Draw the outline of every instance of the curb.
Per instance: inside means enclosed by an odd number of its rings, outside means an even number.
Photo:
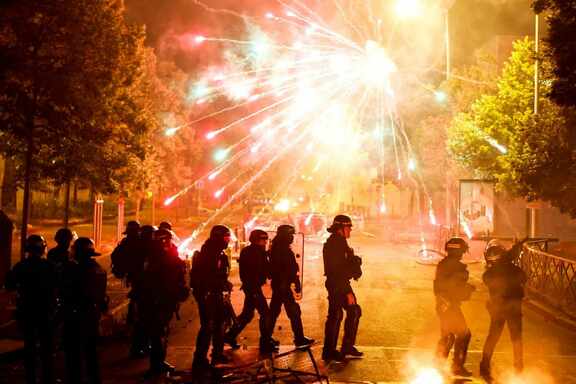
[[[117,335],[123,332],[126,328],[126,322],[128,314],[129,303],[129,299],[126,299],[112,309],[107,313],[103,315],[100,321],[100,336],[104,338]]]
[[[569,330],[576,332],[576,321],[568,316],[541,303],[531,298],[524,299],[524,304],[530,309],[545,318],[545,319],[554,323]]]

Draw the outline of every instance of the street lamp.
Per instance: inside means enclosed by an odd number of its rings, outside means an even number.
[[[404,19],[414,19],[422,14],[422,5],[420,0],[397,0],[395,8],[396,14],[399,18]]]

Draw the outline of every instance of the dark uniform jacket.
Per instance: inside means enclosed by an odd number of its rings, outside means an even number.
[[[70,252],[68,248],[60,247],[61,246],[56,246],[48,251],[47,255],[47,259],[51,262],[58,266],[62,265],[70,259]]]
[[[112,271],[115,276],[119,278],[126,278],[131,284],[142,273],[144,266],[145,253],[141,239],[137,237],[125,237],[117,246],[112,253],[111,257],[112,265]]]
[[[436,276],[434,282],[434,294],[452,303],[459,303],[468,300],[473,289],[468,283],[469,273],[465,264],[455,257],[447,256],[438,264],[436,271]]]
[[[65,315],[73,317],[77,315],[99,317],[101,313],[107,311],[107,296],[106,292],[107,282],[107,273],[94,259],[90,258],[79,262],[69,261],[64,268],[63,278],[62,297]]]
[[[268,254],[265,249],[259,246],[251,244],[243,249],[240,254],[239,261],[239,266],[240,278],[242,282],[242,290],[256,290],[266,283],[266,281],[269,275],[269,267]]]
[[[39,257],[30,257],[17,263],[7,275],[5,285],[7,290],[18,292],[18,314],[26,316],[40,316],[51,315],[55,309],[56,303],[56,298],[57,276],[53,264],[47,260]]]
[[[156,306],[157,310],[164,310],[171,313],[176,310],[177,304],[185,300],[189,295],[189,290],[185,280],[185,274],[186,266],[184,261],[179,258],[177,247],[173,246],[168,249],[156,248],[158,253],[148,259],[144,270],[139,297],[147,304],[151,304]]]
[[[228,276],[230,268],[227,255],[224,252],[224,248],[220,241],[209,239],[202,245],[200,252],[196,252],[193,258],[192,267],[190,274],[190,286],[192,287],[194,295],[203,294],[210,292],[216,293],[226,291],[230,289],[230,284],[228,281]]]
[[[349,281],[353,278],[357,279],[362,275],[361,266],[361,259],[357,256],[355,256],[353,251],[348,245],[345,237],[337,234],[331,234],[324,244],[323,249],[324,273],[326,277],[326,285],[327,289],[343,294],[347,294],[353,292]]]
[[[289,244],[277,243],[273,242],[270,254],[270,275],[273,289],[289,289],[292,283],[299,284],[300,282],[298,276],[299,268],[296,257]]]
[[[497,263],[488,269],[483,275],[483,280],[489,291],[491,301],[496,302],[505,302],[515,300],[521,300],[524,296],[524,286],[527,280],[526,275],[522,269],[511,263]]]

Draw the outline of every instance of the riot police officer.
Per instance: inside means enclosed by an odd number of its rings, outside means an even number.
[[[40,356],[42,364],[42,384],[54,383],[53,366],[53,358],[54,316],[56,301],[56,275],[53,264],[41,257],[45,254],[46,244],[44,238],[38,235],[30,235],[26,241],[26,258],[16,264],[7,276],[5,285],[7,290],[14,290],[18,293],[16,317],[24,339],[24,359],[26,375],[26,380],[28,384],[36,383],[36,372],[37,344],[40,344]]]
[[[324,360],[341,360],[346,357],[360,358],[364,355],[359,351],[354,347],[361,314],[361,309],[357,302],[355,295],[350,284],[352,278],[357,280],[361,275],[361,260],[348,245],[347,240],[350,236],[352,228],[352,223],[350,217],[343,215],[338,215],[334,218],[332,226],[327,229],[331,234],[325,243],[323,249],[324,271],[329,304],[327,320],[325,326],[325,336],[322,356]],[[343,318],[343,310],[347,311],[341,351],[337,352],[337,345],[341,322]]]
[[[265,284],[269,274],[268,257],[266,248],[268,241],[268,234],[262,230],[257,229],[252,231],[249,238],[250,244],[241,251],[239,259],[239,266],[240,278],[242,282],[242,289],[245,295],[244,305],[241,313],[238,317],[236,323],[228,332],[225,337],[225,342],[235,348],[239,347],[235,339],[246,326],[254,318],[254,310],[258,311],[260,317],[259,321],[260,335],[260,350],[266,353],[277,349],[271,338],[271,322],[270,311],[265,297],[262,291],[262,285]]]
[[[150,342],[145,325],[142,312],[142,297],[143,285],[145,281],[144,270],[146,263],[163,251],[158,241],[155,240],[156,227],[149,225],[143,225],[140,229],[140,237],[141,255],[144,262],[142,273],[135,275],[131,282],[131,290],[129,294],[131,302],[129,314],[129,322],[132,326],[131,357],[136,358],[144,357],[150,350]]]
[[[73,249],[75,261],[67,263],[64,269],[62,296],[63,301],[64,331],[64,346],[66,358],[66,366],[68,378],[68,383],[75,384],[83,383],[81,366],[85,366],[88,379],[90,384],[101,384],[101,378],[97,345],[99,334],[99,324],[102,313],[107,312],[108,298],[106,294],[107,278],[106,272],[92,257],[101,255],[95,251],[93,240],[81,236],[74,242]]]
[[[139,221],[129,221],[124,232],[125,236],[113,251],[111,256],[112,266],[112,272],[117,278],[124,279],[131,289],[128,295],[130,300],[128,310],[127,323],[132,326],[133,331],[130,352],[131,357],[136,358],[144,356],[147,351],[147,347],[140,329],[138,329],[138,319],[136,296],[139,282],[144,269],[145,255],[146,250],[143,246],[140,236],[141,227]]]
[[[185,301],[189,295],[189,290],[185,281],[185,264],[179,257],[178,251],[172,243],[172,232],[163,228],[154,232],[154,242],[147,245],[155,251],[149,254],[144,271],[138,294],[138,305],[140,309],[141,320],[147,335],[150,339],[151,348],[150,353],[150,368],[147,375],[153,376],[172,371],[173,367],[165,361],[169,326],[170,321],[173,315],[177,311],[179,303]]]
[[[522,269],[513,264],[514,256],[524,242],[517,243],[512,249],[508,250],[497,242],[491,241],[487,246],[485,252],[485,258],[487,265],[487,269],[483,275],[483,280],[488,289],[490,297],[487,307],[491,319],[489,332],[484,345],[480,370],[481,375],[488,381],[492,381],[491,368],[491,361],[494,350],[505,325],[508,325],[513,347],[514,361],[514,366],[518,374],[523,370],[522,318],[522,302],[524,295],[524,286],[527,280],[526,275]]]
[[[137,221],[129,221],[124,232],[125,236],[116,247],[113,251],[111,256],[112,266],[112,272],[117,278],[126,279],[129,284],[141,273],[144,263],[140,238],[140,223]]]
[[[299,305],[296,301],[292,289],[292,283],[294,285],[296,293],[300,293],[302,288],[299,277],[299,267],[297,263],[295,255],[291,248],[294,238],[295,230],[293,226],[289,225],[280,225],[277,229],[277,233],[272,242],[270,253],[270,260],[271,282],[273,292],[270,307],[272,320],[271,329],[274,330],[275,324],[280,313],[283,304],[290,321],[294,337],[294,343],[296,347],[304,347],[314,343],[314,340],[304,336],[303,326],[301,318],[301,310]]]
[[[471,334],[461,309],[461,303],[470,299],[474,287],[468,284],[469,273],[465,264],[460,261],[468,249],[468,245],[464,239],[456,237],[448,240],[445,245],[446,256],[437,266],[434,284],[434,291],[436,298],[436,309],[440,320],[441,332],[441,337],[438,344],[437,353],[438,358],[444,360],[448,357],[450,351],[454,346],[454,355],[452,369],[453,374],[460,376],[472,376],[470,372],[464,366],[466,359],[468,347],[471,338]]]
[[[172,240],[177,246],[180,242],[180,240],[176,233],[174,232],[172,224],[168,221],[163,221],[158,225],[158,229],[164,229],[168,230],[172,232]]]
[[[47,259],[53,263],[59,268],[65,263],[70,260],[70,252],[69,250],[72,243],[78,237],[75,232],[67,228],[59,228],[54,237],[54,239],[57,243],[56,247],[49,250],[47,255]]]
[[[197,336],[193,365],[197,368],[204,368],[208,366],[207,353],[211,342],[213,347],[211,364],[228,363],[228,358],[223,354],[224,340],[225,306],[223,293],[231,291],[232,285],[228,280],[230,267],[227,256],[224,252],[227,248],[231,238],[231,231],[223,225],[216,225],[211,229],[209,238],[203,244],[200,251],[194,255],[190,275],[190,286],[192,287],[193,295],[197,302],[200,316],[200,329]]]

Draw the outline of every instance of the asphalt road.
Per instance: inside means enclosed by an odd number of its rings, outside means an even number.
[[[381,241],[383,235],[374,229],[374,237],[359,233],[351,238],[351,245],[363,258],[364,276],[353,285],[363,312],[357,344],[366,354],[364,359],[323,367],[333,382],[411,382],[420,371],[429,365],[439,332],[434,309],[434,299],[431,291],[434,267],[416,263],[417,245]],[[526,375],[525,383],[576,383],[576,334],[547,321],[538,314],[525,309],[524,328]],[[324,287],[320,242],[306,242],[303,295],[301,304],[306,335],[319,341],[315,351],[319,355],[327,306],[326,293]],[[477,374],[482,346],[488,329],[489,319],[485,309],[486,291],[480,279],[483,268],[481,264],[470,265],[472,281],[478,288],[471,301],[465,303],[463,308],[473,334],[467,367]],[[173,320],[167,358],[181,371],[187,371],[191,366],[193,347],[199,324],[194,303],[192,298],[181,307],[181,320]],[[127,358],[127,346],[124,340],[107,341],[102,350],[105,383],[142,383],[142,373],[147,369],[146,360],[134,361]],[[239,340],[245,347],[229,354],[237,361],[246,361],[256,357],[258,333],[257,317],[242,334]],[[511,345],[506,331],[494,357],[494,371],[503,377],[512,366]],[[0,383],[22,383],[22,366],[17,363],[0,365]],[[291,345],[292,337],[288,320],[283,311],[274,334],[287,349]],[[236,310],[240,312],[243,296],[235,272],[233,300]],[[480,382],[477,378],[468,382]]]

